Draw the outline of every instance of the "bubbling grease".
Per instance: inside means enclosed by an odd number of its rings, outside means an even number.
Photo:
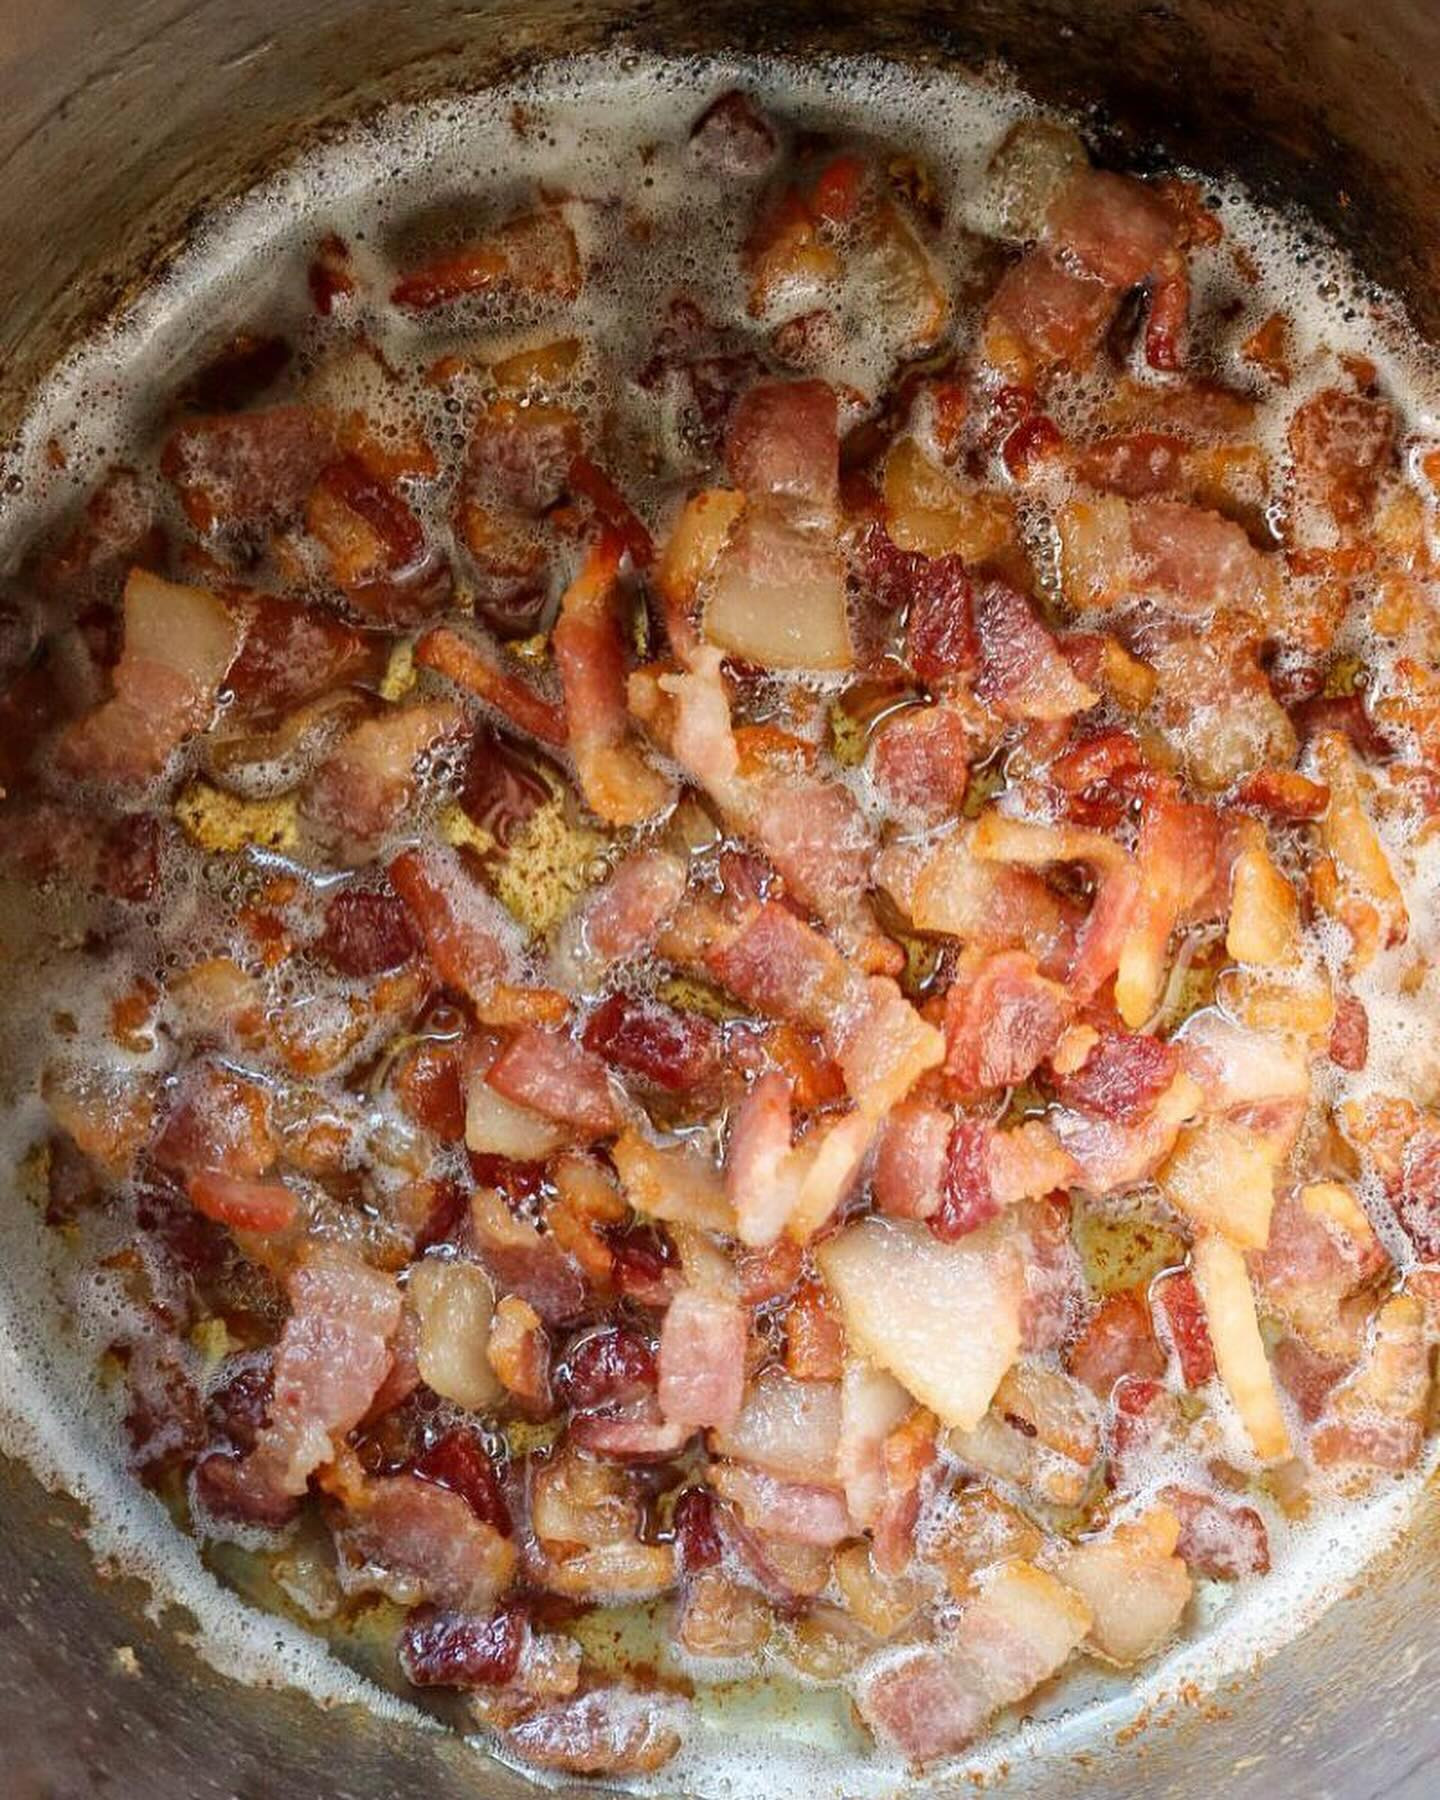
[[[227,334],[263,323],[298,346],[292,381],[309,392],[364,393],[368,372],[335,365],[331,330],[311,315],[304,270],[321,236],[335,231],[349,242],[363,299],[352,319],[403,377],[399,398],[435,444],[465,442],[466,408],[419,374],[437,356],[480,335],[495,358],[555,336],[555,323],[491,298],[410,320],[382,301],[418,219],[438,215],[493,223],[539,187],[560,194],[592,275],[560,329],[585,343],[566,398],[589,421],[657,404],[620,385],[613,371],[641,366],[669,295],[692,294],[710,318],[745,315],[738,256],[757,184],[713,173],[686,152],[653,157],[656,142],[683,147],[692,121],[715,94],[739,84],[793,125],[905,144],[933,173],[948,205],[936,256],[954,278],[974,263],[976,234],[996,230],[985,165],[1009,126],[1035,109],[1015,88],[874,61],[651,60],[630,56],[557,63],[507,88],[382,112],[211,215],[164,277],[56,370],[0,464],[0,565],[17,564],[26,544],[86,494],[114,462],[145,463],[176,371],[197,366]],[[0,1208],[0,1446],[86,1506],[89,1542],[104,1565],[147,1581],[155,1610],[178,1603],[194,1617],[194,1644],[216,1668],[245,1681],[300,1686],[324,1704],[358,1700],[398,1719],[425,1717],[342,1666],[307,1632],[247,1606],[222,1587],[158,1502],[127,1474],[116,1403],[94,1380],[97,1357],[132,1321],[118,1284],[74,1275],[72,1260],[30,1206]],[[1189,1682],[1210,1688],[1302,1631],[1399,1532],[1427,1473],[1423,1468],[1364,1504],[1320,1505],[1302,1528],[1267,1507],[1277,1573],[1200,1593],[1201,1629],[1136,1681],[1084,1675],[960,1762],[958,1772],[987,1774],[1019,1755],[1063,1756]],[[1397,306],[1371,291],[1303,223],[1259,210],[1235,187],[1211,189],[1227,237],[1194,257],[1198,309],[1235,302],[1207,349],[1216,376],[1243,379],[1237,346],[1272,312],[1287,315],[1295,379],[1281,405],[1260,408],[1254,435],[1279,457],[1289,407],[1326,382],[1338,351],[1371,358],[1411,431],[1440,431],[1434,357],[1409,334]],[[637,1788],[722,1800],[774,1793],[776,1781],[857,1796],[895,1792],[905,1773],[891,1758],[860,1757],[842,1696],[754,1682],[719,1685],[715,1667],[692,1664],[701,1721],[675,1762]],[[1403,996],[1397,976],[1416,951],[1440,966],[1440,845],[1417,848],[1383,827],[1413,922],[1408,947],[1382,953],[1355,986],[1370,1016],[1371,1060],[1361,1076],[1335,1076],[1335,1098],[1377,1091],[1440,1099],[1435,977]],[[9,1088],[0,1155],[15,1165],[45,1132],[35,1082],[57,1011],[93,1046],[107,1038],[107,996],[86,983],[80,963],[55,953],[18,970],[0,1036]],[[168,943],[195,955],[217,898],[172,863],[152,925],[162,965]],[[815,371],[873,395],[887,384],[893,346],[859,329]],[[1066,435],[1094,426],[1099,392],[1077,381],[1053,409]],[[20,893],[0,892],[0,930],[14,965],[27,937]],[[1353,634],[1352,648],[1383,683],[1387,647]],[[427,501],[426,526],[441,534],[452,498],[441,482]],[[663,525],[664,486],[640,480],[630,492]],[[1372,1214],[1399,1262],[1410,1254],[1376,1195]],[[1345,956],[1343,932],[1318,933],[1315,952],[1336,967]],[[1151,1495],[1176,1475],[1159,1458],[1143,1486]],[[849,777],[863,805],[875,804],[862,774]],[[1247,252],[1255,278],[1238,274],[1234,245]]]

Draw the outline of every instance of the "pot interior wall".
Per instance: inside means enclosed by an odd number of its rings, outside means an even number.
[[[1432,221],[1440,180],[1440,8],[1431,0],[1369,0],[1361,22],[1352,0],[972,0],[677,4],[677,0],[491,0],[463,6],[439,0],[47,0],[0,0],[0,436],[57,350],[162,262],[198,211],[360,108],[497,78],[547,56],[623,43],[650,50],[874,51],[977,68],[1001,58],[1043,99],[1086,109],[1102,149],[1142,160],[1173,157],[1244,178],[1264,197],[1299,201],[1440,338],[1440,240]],[[149,1624],[125,1584],[100,1586],[66,1511],[15,1464],[0,1463],[0,1730],[7,1795],[152,1796],[429,1793],[439,1799],[530,1791],[506,1770],[482,1769],[453,1739],[390,1727],[348,1709],[323,1715],[298,1696],[238,1689],[205,1669],[172,1631]],[[1430,1795],[1426,1763],[1440,1756],[1440,1632],[1430,1599],[1440,1510],[1432,1505],[1391,1568],[1216,1707],[1182,1707],[1132,1745],[1099,1744],[1083,1769],[1036,1765],[1013,1771],[1013,1791],[1039,1795],[1197,1794]]]

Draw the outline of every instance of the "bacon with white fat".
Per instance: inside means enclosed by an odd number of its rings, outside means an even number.
[[[380,1591],[403,1606],[425,1601],[466,1612],[487,1613],[512,1581],[518,1563],[514,1543],[476,1513],[461,1493],[408,1473],[369,1479],[347,1461],[325,1484],[342,1505],[333,1523],[339,1579],[346,1592]]]
[[[1220,839],[1217,817],[1208,809],[1180,801],[1164,791],[1145,795],[1135,853],[1139,874],[1139,895],[1120,952],[1115,985],[1116,1007],[1125,1023],[1136,1030],[1144,1025],[1161,1000],[1168,967],[1168,950],[1172,934],[1182,921],[1191,922],[1206,916],[1219,887]]]
[[[1055,827],[1010,818],[990,810],[979,819],[970,840],[971,853],[983,860],[1034,869],[1071,862],[1093,867],[1098,881],[1088,916],[1078,931],[1065,985],[1081,1004],[1092,997],[1115,971],[1138,905],[1139,881],[1133,860],[1118,843],[1101,834],[1072,827]]]
[[[773,1071],[762,1075],[746,1096],[735,1121],[726,1157],[726,1191],[734,1211],[740,1240],[752,1248],[767,1248],[784,1233],[800,1243],[812,1236],[837,1209],[854,1180],[874,1133],[873,1123],[861,1112],[814,1127],[800,1143],[792,1147],[791,1093],[786,1078]]]
[[[837,1480],[837,1458],[842,1426],[842,1394],[839,1382],[795,1379],[778,1367],[769,1367],[747,1385],[740,1410],[732,1422],[714,1434],[711,1445],[715,1453],[792,1481],[827,1483]]]
[[[1083,1598],[1049,1574],[1024,1561],[1005,1564],[963,1612],[953,1635],[936,1646],[876,1658],[860,1677],[856,1699],[862,1716],[883,1744],[919,1765],[965,1749],[999,1708],[1017,1703],[1063,1666],[1091,1628],[1091,1613]]]
[[[1362,1347],[1370,1304],[1357,1293],[1388,1265],[1367,1216],[1350,1190],[1338,1182],[1311,1183],[1278,1200],[1271,1215],[1268,1244],[1250,1257],[1251,1272],[1266,1307],[1280,1316],[1317,1355],[1352,1360]]]
[[[865,980],[827,940],[782,906],[771,902],[760,906],[739,929],[713,946],[705,960],[712,975],[755,1008],[820,1031],[844,1074],[850,1093],[865,1115],[876,1119],[902,1098],[919,1076],[944,1058],[942,1034],[924,1022],[890,979],[877,977]]]
[[[530,1026],[516,1033],[487,1072],[486,1080],[502,1097],[533,1110],[590,1138],[604,1138],[619,1130],[620,1117],[605,1065],[563,1032]]]
[[[737,1300],[725,1293],[685,1285],[676,1294],[666,1312],[661,1332],[659,1354],[659,1394],[664,1417],[676,1424],[725,1428],[733,1424],[739,1412],[743,1393],[746,1332],[746,1317]]]
[[[213,717],[217,692],[241,645],[242,628],[223,603],[207,590],[173,583],[137,568],[127,579],[124,601],[125,635],[120,658],[113,671],[113,697],[66,729],[58,749],[62,766],[73,775],[123,781],[141,781],[160,772],[174,749],[189,733],[206,728]]]
[[[368,859],[402,818],[415,793],[418,767],[442,745],[458,740],[468,728],[464,711],[452,702],[430,701],[387,711],[354,727],[317,769],[302,793],[301,816],[307,832],[337,861],[352,866]]]
[[[564,924],[556,950],[557,965],[583,987],[595,985],[612,965],[648,949],[684,895],[688,876],[686,864],[679,856],[658,848],[643,848],[624,858],[604,881],[587,893]]]
[[[391,1344],[401,1320],[401,1296],[393,1280],[364,1265],[352,1252],[334,1244],[308,1248],[286,1284],[292,1310],[276,1348],[270,1415],[251,1452],[225,1474],[226,1511],[266,1519],[285,1497],[303,1495],[311,1475],[334,1458],[339,1441],[365,1417],[392,1364]]]
[[[846,668],[852,661],[844,567],[833,538],[838,499],[839,444],[835,392],[818,381],[760,382],[737,401],[727,434],[726,457],[731,480],[745,495],[745,505],[715,563],[706,589],[704,631],[710,642],[763,668]]]
[[[842,1493],[832,1486],[786,1480],[768,1472],[736,1463],[723,1462],[711,1466],[709,1478],[712,1489],[737,1507],[746,1526],[764,1538],[774,1538],[789,1543],[830,1548],[854,1533]]]
[[[1311,1437],[1311,1454],[1321,1467],[1361,1465],[1399,1471],[1413,1466],[1421,1451],[1433,1384],[1426,1306],[1414,1293],[1398,1293],[1385,1301],[1374,1319],[1360,1364],[1354,1375],[1333,1390]]]
[[[745,775],[732,727],[718,653],[703,648],[692,656],[687,673],[664,677],[661,686],[679,702],[672,746],[675,757],[708,792],[734,828],[754,842],[786,880],[794,894],[829,923],[845,924],[862,915],[861,896],[869,881],[876,849],[874,834],[852,794],[843,785],[772,768]]]

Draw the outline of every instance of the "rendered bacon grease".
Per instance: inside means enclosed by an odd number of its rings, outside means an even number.
[[[4,618],[0,829],[9,911],[35,931],[23,1177],[55,1238],[64,1291],[138,1474],[222,1568],[241,1545],[279,1605],[332,1638],[364,1619],[394,1686],[451,1702],[511,1759],[543,1771],[637,1778],[671,1765],[711,1684],[743,1678],[839,1691],[881,1767],[957,1756],[1064,1670],[1147,1668],[1236,1587],[1278,1575],[1313,1518],[1356,1515],[1425,1460],[1440,1269],[1440,1083],[1413,1037],[1434,954],[1426,844],[1440,804],[1434,593],[1440,442],[1396,367],[1284,288],[1201,185],[1098,168],[1070,128],[994,105],[953,162],[816,103],[681,79],[607,164],[558,113],[516,103],[511,164],[422,209],[423,184],[307,212],[303,232],[236,266],[122,454],[51,437],[52,480],[89,491],[15,561]],[[648,1629],[646,1655],[605,1652],[605,1623]]]

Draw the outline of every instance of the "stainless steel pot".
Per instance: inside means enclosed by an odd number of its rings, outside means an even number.
[[[196,212],[340,119],[384,100],[492,79],[551,54],[623,42],[647,49],[869,50],[972,67],[1002,57],[1041,98],[1091,108],[1095,133],[1134,156],[1169,155],[1245,178],[1264,197],[1301,202],[1440,339],[1440,4],[1433,0],[1044,0],[714,0],[702,10],[671,0],[22,0],[0,0],[0,436],[59,347],[162,262]],[[134,1584],[101,1583],[75,1530],[74,1509],[0,1458],[0,1792],[14,1800],[110,1795],[165,1800],[215,1795],[274,1800],[305,1794],[376,1800],[415,1788],[439,1800],[535,1791],[443,1735],[385,1725],[355,1708],[323,1713],[297,1694],[240,1688],[211,1673],[173,1632],[145,1620]],[[1299,1796],[1428,1800],[1440,1793],[1440,1628],[1432,1573],[1440,1556],[1440,1506],[1432,1498],[1403,1548],[1305,1637],[1236,1688],[1156,1721],[1129,1743],[1096,1742],[1081,1763],[1033,1763],[1012,1770],[1012,1791],[1037,1796]]]

